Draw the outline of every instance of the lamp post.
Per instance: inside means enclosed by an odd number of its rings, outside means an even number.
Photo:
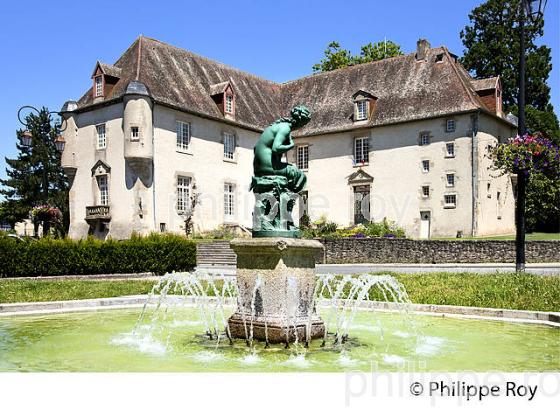
[[[37,137],[41,138],[42,148],[41,156],[43,164],[43,183],[43,191],[45,202],[48,198],[48,186],[49,186],[47,169],[48,165],[48,152],[46,147],[53,143],[58,152],[63,152],[65,146],[65,142],[61,132],[65,130],[66,126],[66,121],[62,112],[54,111],[49,111],[48,114],[57,114],[61,119],[59,123],[55,125],[57,132],[54,142],[50,140],[44,135],[40,135]],[[31,148],[35,146],[34,135],[30,130],[30,126],[27,121],[27,116],[22,119],[22,112],[25,110],[30,110],[36,112],[38,116],[40,112],[37,108],[27,105],[19,108],[17,115],[19,122],[26,127],[21,136],[22,145]]]
[[[527,132],[525,121],[526,61],[525,30],[525,23],[528,18],[533,23],[540,20],[543,16],[547,0],[521,0],[520,5],[520,18],[519,22],[520,40],[519,71],[518,120],[518,134],[524,136]],[[517,173],[517,200],[515,212],[516,232],[516,271],[525,271],[525,236],[526,232],[525,217],[527,176],[522,170]]]

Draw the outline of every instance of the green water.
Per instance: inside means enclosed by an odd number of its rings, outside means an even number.
[[[195,309],[176,309],[151,327],[148,319],[135,336],[131,332],[139,316],[139,309],[126,309],[0,318],[0,371],[86,371],[90,372],[147,371],[209,372],[216,371],[259,372],[288,372],[292,371],[339,372],[350,370],[414,371],[560,371],[560,329],[539,325],[413,315],[408,318],[398,314],[360,311],[357,315],[350,329],[350,338],[344,345],[333,347],[331,340],[324,349],[317,340],[307,350],[299,345],[286,350],[281,345],[264,350],[264,344],[256,342],[253,348],[247,347],[244,341],[236,341],[232,347],[227,341],[217,344],[203,336],[204,328]]]

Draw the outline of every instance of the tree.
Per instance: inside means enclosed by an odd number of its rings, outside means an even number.
[[[508,109],[517,104],[518,90],[518,73],[520,44],[519,39],[519,20],[520,0],[489,0],[474,9],[469,15],[470,23],[459,33],[465,48],[461,63],[468,70],[477,78],[484,78],[501,75],[502,83],[502,93],[504,106]],[[541,18],[537,23],[527,22],[525,26],[526,34],[526,65],[527,71],[526,104],[530,105],[539,110],[546,110],[550,99],[550,87],[546,84],[552,68],[551,59],[551,49],[544,45],[536,47],[534,40],[543,34],[543,22]]]
[[[360,56],[353,57],[355,64],[368,63],[368,62],[377,61],[387,58],[397,56],[403,54],[399,45],[391,41],[383,41],[385,42],[370,43],[362,47],[361,50]]]
[[[520,50],[519,21],[520,0],[489,0],[475,8],[469,15],[470,23],[459,33],[465,48],[461,62],[475,77],[482,78],[501,75],[502,93],[505,112],[510,111],[517,115],[519,51]],[[543,20],[535,22],[526,21],[525,29],[526,63],[526,126],[530,134],[539,133],[556,144],[560,144],[560,131],[557,117],[550,102],[550,88],[547,83],[551,69],[551,49],[546,46],[536,46],[533,41],[543,34]],[[560,213],[559,199],[560,180],[531,173],[528,181],[526,195],[526,207],[527,227],[532,230],[537,229],[542,230],[559,229]]]
[[[6,172],[8,178],[0,181],[1,186],[0,193],[7,198],[2,207],[3,218],[12,225],[27,218],[34,206],[47,205],[59,208],[65,216],[65,226],[68,226],[68,183],[60,162],[60,153],[56,150],[55,141],[58,130],[58,125],[51,125],[51,117],[47,109],[43,108],[38,115],[31,113],[25,119],[32,136],[32,146],[28,147],[23,144],[23,130],[18,130],[16,146],[19,152],[17,158],[13,159],[5,158],[8,165]]]
[[[359,55],[354,55],[348,50],[342,48],[338,42],[332,41],[327,47],[324,53],[325,56],[320,63],[313,65],[313,71],[318,72],[331,71],[336,69],[358,64],[381,60],[387,58],[403,54],[399,45],[391,41],[385,41],[367,44],[361,47],[361,51]]]

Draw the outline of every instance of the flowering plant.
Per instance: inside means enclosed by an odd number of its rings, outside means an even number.
[[[32,220],[40,222],[46,222],[52,224],[62,224],[62,213],[59,208],[46,205],[39,205],[32,208],[31,212]]]
[[[491,150],[490,155],[494,162],[493,167],[500,170],[504,173],[523,173],[527,176],[532,173],[540,173],[552,179],[556,179],[560,178],[560,158],[559,147],[546,138],[539,135],[532,136],[527,134],[523,136],[518,136],[509,139],[507,143],[497,145]]]

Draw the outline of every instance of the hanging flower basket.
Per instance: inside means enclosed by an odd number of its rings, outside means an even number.
[[[57,207],[53,207],[48,205],[40,205],[34,207],[31,212],[32,220],[35,222],[45,222],[53,225],[62,224],[62,212]]]
[[[527,176],[533,173],[539,173],[544,175],[551,179],[556,179],[560,178],[560,160],[559,147],[546,138],[539,135],[532,136],[527,134],[523,136],[518,136],[509,139],[507,143],[496,145],[489,154],[493,161],[493,167],[500,170],[504,173],[523,173]]]

